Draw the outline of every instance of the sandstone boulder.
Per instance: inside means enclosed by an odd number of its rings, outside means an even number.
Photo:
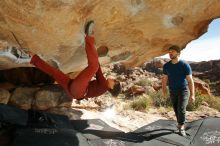
[[[84,25],[87,20],[93,19],[96,24],[95,30],[96,44],[98,48],[103,46],[109,49],[107,56],[100,58],[101,63],[106,63],[118,61],[122,61],[127,66],[137,66],[149,59],[167,53],[167,49],[172,45],[178,45],[184,48],[188,42],[197,38],[207,31],[207,27],[212,20],[220,17],[220,1],[216,0],[203,1],[199,0],[182,1],[164,0],[151,1],[147,0],[82,0],[33,0],[29,1],[23,0],[2,0],[0,7],[0,50],[12,46],[24,48],[28,48],[32,51],[43,56],[47,60],[53,60],[58,62],[58,68],[67,73],[83,70],[87,63],[84,47]],[[1,64],[0,69],[13,68],[21,66],[30,66],[27,64],[16,64],[4,57],[0,57]]]
[[[41,88],[37,93],[36,91],[35,98],[33,105],[33,108],[39,110],[47,110],[51,108],[53,108],[59,105],[60,98],[64,95],[64,93],[61,88],[57,86],[57,87],[53,85],[49,86],[47,86],[43,88]]]
[[[203,81],[197,78],[192,79],[194,80],[194,83],[196,90],[201,92],[201,94],[206,95],[212,96],[211,95],[209,85]]]
[[[8,90],[2,89],[0,87],[0,103],[7,104],[10,98],[10,94]]]
[[[38,88],[24,87],[18,87],[20,88],[16,88],[13,92],[11,97],[9,101],[9,103],[14,105],[18,107],[26,110],[31,109],[32,105],[32,103],[34,96],[35,92],[39,89]]]

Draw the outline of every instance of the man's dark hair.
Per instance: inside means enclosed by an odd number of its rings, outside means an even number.
[[[116,81],[115,85],[114,85],[113,89],[109,89],[108,91],[110,92],[112,96],[118,96],[121,91],[121,85],[119,81]]]
[[[171,46],[168,50],[174,50],[179,53],[181,52],[181,48],[179,46],[175,45]]]

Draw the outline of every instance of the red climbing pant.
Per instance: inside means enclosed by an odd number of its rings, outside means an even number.
[[[108,90],[106,78],[103,75],[98,59],[98,55],[96,50],[94,46],[94,37],[90,36],[86,36],[85,39],[86,44],[85,48],[87,56],[88,61],[88,65],[85,69],[80,72],[78,76],[74,79],[69,78],[68,76],[61,71],[51,66],[44,61],[38,56],[34,55],[31,60],[31,63],[39,69],[53,77],[64,89],[71,98],[80,99],[84,98],[95,97],[100,95],[104,93]],[[96,80],[91,81],[91,80],[94,75],[96,75]]]

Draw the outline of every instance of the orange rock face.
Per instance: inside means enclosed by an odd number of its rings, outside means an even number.
[[[83,32],[85,21],[93,19],[96,25],[95,27],[96,47],[105,46],[109,49],[107,57],[100,57],[101,63],[109,63],[115,61],[122,61],[128,66],[136,66],[141,64],[150,58],[162,55],[166,53],[168,47],[172,45],[178,45],[183,47],[190,41],[197,38],[205,32],[209,23],[214,19],[220,17],[220,1],[212,0],[206,1],[196,0],[186,1],[160,0],[156,1],[148,0],[69,0],[33,0],[29,1],[25,0],[1,0],[0,9],[0,50],[8,46],[13,46],[27,48],[34,52],[42,55],[47,60],[51,59],[57,61],[61,70],[67,73],[72,72],[79,71],[85,67],[87,63],[84,47],[84,36]],[[13,68],[20,66],[29,66],[27,65],[17,65],[4,57],[0,57],[1,64],[0,69]]]
[[[196,90],[198,90],[201,94],[206,95],[212,96],[211,95],[210,89],[208,84],[201,80],[197,78],[194,78],[194,83]]]

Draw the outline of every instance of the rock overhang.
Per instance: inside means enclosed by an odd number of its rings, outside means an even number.
[[[57,62],[60,69],[66,73],[81,71],[87,65],[87,61],[84,46],[84,25],[87,20],[93,19],[96,25],[95,32],[96,44],[97,48],[103,46],[107,47],[109,51],[107,56],[100,57],[101,64],[105,64],[118,61],[122,62],[128,66],[137,66],[151,58],[165,54],[171,45],[177,45],[183,48],[191,41],[197,38],[207,31],[209,23],[214,19],[220,17],[220,1],[213,0],[207,1],[191,0],[193,1],[174,1],[170,0],[166,1],[161,0],[157,1],[139,0],[114,0],[110,1],[106,0],[57,0],[53,1],[47,0],[34,0],[30,1],[22,0],[2,0],[0,7],[0,48],[3,49],[6,47],[14,46],[20,48],[28,48],[32,51],[43,56],[44,60],[52,60]],[[25,64],[17,64],[1,56],[1,69],[13,68],[31,65]]]

